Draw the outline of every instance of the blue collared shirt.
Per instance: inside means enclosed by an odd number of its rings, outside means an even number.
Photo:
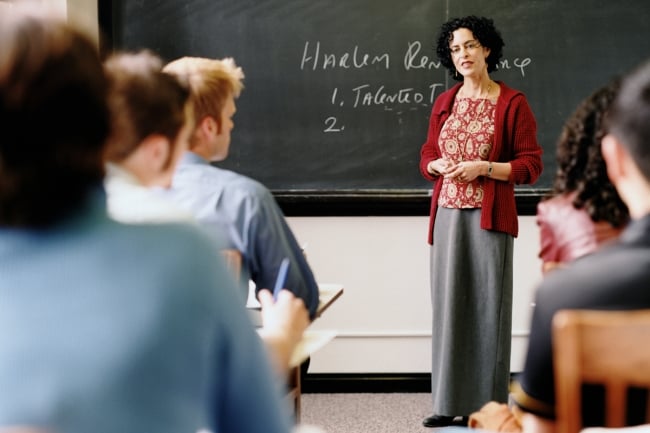
[[[179,163],[170,189],[162,192],[176,202],[180,207],[193,213],[197,220],[209,230],[226,239],[227,247],[239,250],[242,255],[242,279],[246,281],[250,278],[254,281],[257,289],[266,288],[272,290],[283,258],[288,257],[291,263],[285,287],[303,300],[313,319],[318,305],[318,286],[303,253],[286,221],[282,212],[269,190],[259,182],[235,172],[215,167],[201,157],[191,152],[187,152]]]

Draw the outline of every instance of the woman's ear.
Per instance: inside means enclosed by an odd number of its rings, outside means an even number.
[[[605,161],[608,176],[611,182],[616,186],[616,183],[621,177],[624,172],[622,157],[624,157],[623,153],[625,152],[617,138],[611,134],[607,134],[601,141],[601,152]]]
[[[487,64],[487,60],[491,52],[491,49],[487,47],[484,47],[484,58]]]

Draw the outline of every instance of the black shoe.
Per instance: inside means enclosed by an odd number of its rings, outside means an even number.
[[[454,416],[449,416],[437,415],[433,415],[428,417],[423,420],[423,425],[426,427],[444,427],[454,425],[453,423],[455,418]]]

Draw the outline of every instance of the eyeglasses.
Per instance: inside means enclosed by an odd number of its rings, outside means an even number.
[[[464,43],[462,46],[466,51],[470,51],[478,48],[482,46],[481,45],[478,41],[474,40],[472,40]],[[449,48],[452,55],[459,55],[461,51],[461,46],[456,45]]]

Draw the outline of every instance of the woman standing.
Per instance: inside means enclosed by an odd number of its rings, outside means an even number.
[[[433,316],[432,379],[433,414],[422,422],[427,428],[466,423],[468,415],[490,400],[506,402],[509,382],[512,308],[512,275],[513,239],[519,232],[513,185],[534,183],[542,171],[541,150],[536,137],[536,122],[524,94],[490,78],[489,73],[497,68],[504,43],[491,18],[470,16],[451,20],[442,25],[437,44],[437,54],[442,64],[459,83],[438,97],[433,106],[427,139],[421,150],[420,170],[425,178],[434,182],[428,240],[431,245],[431,287]]]

